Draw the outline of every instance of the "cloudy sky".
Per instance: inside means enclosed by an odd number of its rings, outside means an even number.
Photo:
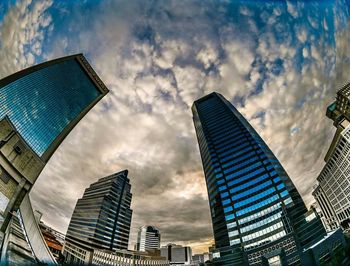
[[[4,0],[0,4],[0,78],[24,68],[54,58],[76,53],[83,53],[110,90],[109,94],[79,123],[56,152],[33,188],[31,196],[34,207],[44,213],[43,221],[65,233],[76,202],[89,184],[104,176],[127,168],[131,179],[133,198],[132,202],[133,216],[130,240],[130,248],[135,243],[137,228],[144,224],[151,224],[161,228],[163,244],[173,242],[192,246],[194,253],[206,250],[213,240],[206,188],[190,108],[194,100],[215,90],[221,93],[239,109],[261,135],[284,166],[308,205],[314,202],[311,193],[313,184],[324,163],[323,159],[334,132],[331,121],[325,117],[326,106],[333,100],[337,88],[349,79],[350,63],[349,1],[340,1],[194,1],[102,1]]]

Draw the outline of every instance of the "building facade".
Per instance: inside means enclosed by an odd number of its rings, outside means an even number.
[[[130,207],[132,196],[131,191],[131,186],[129,182],[127,169],[122,171],[100,179],[85,190],[82,198],[78,200],[69,225],[65,239],[64,250],[64,254],[67,263],[91,263],[92,255],[94,249],[117,250],[127,249],[128,245],[132,211]]]
[[[46,62],[18,72],[0,80],[0,99],[1,103],[0,118],[0,220],[1,227],[0,232],[0,240],[9,239],[3,236],[7,231],[9,223],[12,217],[11,213],[19,209],[24,199],[34,184],[50,157],[67,135],[87,112],[109,92],[82,54],[78,54]],[[34,217],[33,210],[24,210],[28,214],[23,216],[23,224],[33,223],[35,221],[27,221],[28,217]],[[38,238],[32,240],[31,246],[36,247]],[[7,243],[5,243],[3,249],[7,249]],[[25,229],[31,231],[35,227]],[[26,206],[31,206],[30,201]]]
[[[334,126],[337,127],[341,121],[345,118],[345,119],[350,120],[350,82],[349,82],[343,86],[338,90],[335,101],[327,107],[326,116],[334,121]]]
[[[137,250],[140,251],[150,251],[157,250],[160,248],[160,244],[161,236],[159,230],[154,226],[146,225],[139,228],[137,239]]]
[[[317,185],[312,193],[321,209],[327,223],[329,227],[333,229],[341,226],[346,229],[350,227],[350,200],[349,196],[350,192],[350,122],[346,119],[341,122],[338,128],[344,126],[344,129],[340,131],[338,136],[337,136],[332,140],[337,142],[331,145],[332,152],[330,153],[327,161],[321,172],[317,178]]]
[[[189,247],[184,247],[180,245],[172,244],[168,244],[167,246],[161,247],[160,252],[161,252],[161,256],[166,258],[170,263],[170,265],[191,265],[192,259],[192,249]]]
[[[197,265],[204,265],[206,261],[207,262],[210,262],[212,259],[212,254],[210,252],[206,252],[201,254],[196,254],[192,256],[192,264]]]
[[[326,115],[334,121],[334,125],[337,129],[325,158],[326,163],[321,172],[317,178],[317,183],[314,189],[313,194],[321,210],[330,229],[334,229],[340,226],[344,228],[350,228],[350,200],[349,196],[350,190],[350,109],[350,82],[340,89],[337,93],[336,101],[331,104],[327,109]]]
[[[291,180],[275,156],[254,129],[236,109],[231,103],[218,93],[212,93],[194,102],[192,108],[193,118],[199,145],[206,181],[216,249],[213,254],[215,265],[297,265],[303,262],[303,249],[315,243],[323,237],[326,233],[316,212],[312,210],[308,212],[302,199]]]
[[[169,266],[169,262],[163,257],[154,254],[150,254],[146,252],[136,251],[120,250],[114,251],[98,250],[94,250],[92,260],[92,265],[108,265],[137,266]]]

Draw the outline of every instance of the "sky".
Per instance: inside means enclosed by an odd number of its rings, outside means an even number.
[[[350,63],[349,1],[197,1],[193,0],[175,1],[103,1],[5,0],[0,2],[0,78],[38,63],[70,54],[83,53],[111,92],[85,116],[57,150],[37,181],[30,194],[34,208],[43,212],[43,221],[65,234],[77,200],[91,183],[102,177],[128,168],[133,195],[132,202],[133,213],[129,246],[135,245],[137,229],[144,224],[156,225],[162,233],[162,244],[173,243],[192,246],[193,253],[204,252],[213,242],[213,237],[206,186],[190,109],[193,101],[213,91],[217,91],[230,100],[254,127],[281,162],[308,206],[315,201],[310,192],[324,164],[323,159],[336,129],[325,115],[327,105],[333,101],[337,89],[349,79]]]

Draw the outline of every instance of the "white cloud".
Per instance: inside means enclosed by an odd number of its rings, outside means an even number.
[[[287,9],[290,14],[293,18],[297,18],[298,17],[298,13],[294,3],[290,1],[287,1]]]
[[[45,29],[51,23],[51,16],[45,12],[52,5],[52,1],[35,1],[28,0],[24,1],[19,1],[16,5],[11,8],[4,18],[1,25],[0,34],[1,45],[0,60],[2,62],[0,66],[0,77],[3,77],[33,64],[34,62],[34,58],[32,53],[40,53],[41,45]],[[29,46],[29,51],[27,51],[23,48]],[[33,49],[30,48],[34,45]]]

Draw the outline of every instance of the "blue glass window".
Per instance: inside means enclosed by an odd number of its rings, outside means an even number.
[[[268,178],[268,174],[264,174],[260,176],[256,176],[253,180],[246,182],[241,185],[237,186],[234,186],[230,191],[232,194],[237,192],[241,190],[249,187],[263,180]],[[233,181],[229,182],[230,183]]]
[[[248,213],[255,210],[260,208],[273,202],[279,199],[278,195],[273,195],[273,196],[269,198],[259,202],[251,206],[245,208],[236,212],[238,217],[246,213]]]
[[[232,211],[233,211],[233,210],[232,206],[231,206],[224,208],[224,210],[225,213]]]
[[[238,171],[236,171],[228,176],[227,178],[228,180],[230,176],[230,179],[244,173],[248,172],[257,167],[261,165],[262,163],[259,161],[257,161],[257,162],[242,169]],[[227,173],[232,171],[236,169],[238,166],[237,167],[232,167],[228,169],[224,170],[224,173]],[[245,163],[241,165],[240,164],[239,167],[243,167],[241,166],[245,165],[249,163]],[[251,161],[248,162],[251,163]]]
[[[229,195],[228,192],[224,192],[222,193],[221,194],[221,198],[225,198],[226,197]]]
[[[269,189],[264,191],[247,199],[246,199],[235,204],[234,205],[235,209],[236,208],[246,205],[255,201],[266,196],[275,192],[275,188],[271,188]]]
[[[277,183],[282,180],[279,178],[281,177],[277,177],[272,180],[276,183]]]
[[[237,194],[233,196],[232,195],[232,200],[235,201],[240,198],[247,196],[260,190],[272,184],[272,180],[271,182],[270,180],[266,182],[257,186],[255,186],[251,189],[245,191],[239,194]],[[230,192],[232,193],[231,190]]]
[[[255,170],[254,171],[247,174],[241,177],[231,181],[227,184],[230,186],[234,184],[240,183],[241,182],[252,177],[261,173],[265,171],[265,169],[263,168],[259,168]],[[230,180],[237,176],[238,175],[242,174],[244,172],[249,172],[252,169],[246,169],[246,171],[244,169],[232,174],[231,174],[226,177],[226,180]],[[257,163],[249,167],[249,168],[253,167],[254,168],[260,165],[261,164]]]
[[[217,183],[219,185],[223,184],[225,181],[224,179],[220,179],[222,180],[218,180]]]
[[[234,219],[234,214],[230,214],[230,215],[225,216],[225,218],[227,221],[230,220]]]
[[[224,184],[224,186],[219,187],[219,191],[222,191],[226,189],[227,188]]]
[[[226,205],[230,203],[231,202],[230,199],[225,199],[227,200],[222,201],[222,205]]]
[[[288,191],[284,190],[286,191],[284,191],[280,193],[281,195],[281,197],[287,196],[288,195]]]
[[[283,183],[282,183],[278,185],[277,188],[279,190],[280,190],[285,187]]]
[[[1,104],[0,115],[0,119],[7,115],[18,131],[30,147],[31,147],[40,157],[71,121],[73,120],[101,94],[101,93],[93,83],[75,59],[72,59],[46,67],[31,73],[16,80],[1,88],[0,89],[0,100]]]

